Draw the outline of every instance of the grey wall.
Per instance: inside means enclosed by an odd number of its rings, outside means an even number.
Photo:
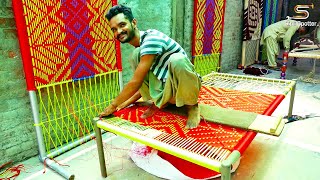
[[[38,154],[35,133],[31,111],[29,97],[27,93],[22,63],[20,55],[16,30],[11,4],[11,0],[1,0],[0,3],[0,103],[0,165],[12,160],[18,162]],[[192,42],[193,10],[194,0],[118,0],[119,4],[125,4],[131,7],[135,16],[138,21],[138,26],[140,30],[145,30],[151,28],[157,29],[167,34],[177,40],[185,49],[189,56],[191,56]],[[236,68],[241,56],[241,48],[242,4],[239,0],[227,0],[224,35],[223,40],[222,67],[223,72]],[[128,58],[133,48],[129,45],[121,45],[124,80],[126,84],[131,77],[132,72],[128,63]]]
[[[242,36],[243,14],[243,2],[238,0],[227,0],[226,3],[225,15],[224,24],[224,29],[222,45],[221,66],[221,72],[227,72],[231,70],[236,68],[240,62],[241,58],[242,40]]]
[[[20,55],[13,12],[11,6],[11,0],[1,0],[0,3],[0,103],[0,165],[12,160],[15,162],[37,155],[37,146],[31,111],[29,97],[27,93],[22,63]]]
[[[118,0],[118,4],[123,4],[131,8],[134,16],[138,22],[138,26],[139,30],[156,29],[170,36],[172,31],[171,26],[172,28],[172,11],[170,7],[172,7],[172,0],[152,0],[154,1],[146,0]],[[134,49],[131,45],[127,44],[121,44],[121,50],[123,70],[123,75],[124,83],[128,82],[132,76],[133,73],[130,66],[128,62],[128,58],[133,50]]]

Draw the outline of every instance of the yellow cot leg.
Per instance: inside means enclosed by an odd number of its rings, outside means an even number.
[[[296,81],[298,80],[294,79],[293,78],[294,84],[292,87],[291,92],[289,105],[288,118],[291,118],[292,116],[293,107],[295,94],[296,86]]]

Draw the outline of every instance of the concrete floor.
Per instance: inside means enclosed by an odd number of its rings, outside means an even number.
[[[315,117],[286,124],[285,128],[280,137],[258,134],[242,156],[240,165],[236,171],[232,174],[232,179],[239,180],[316,180],[320,179],[320,117]],[[106,154],[107,168],[109,175],[106,179],[114,180],[135,179],[151,180],[160,179],[142,170],[133,163],[128,154],[130,148],[131,142],[123,138],[115,136],[111,134],[104,134],[105,148],[111,150]],[[74,173],[75,179],[84,180],[95,179],[93,180],[104,179],[100,175],[99,165],[96,146],[94,140],[76,148],[60,156],[55,158],[58,162],[70,166],[64,168],[69,172]],[[293,112],[296,115],[307,115],[311,113],[316,113],[320,116],[320,84],[314,84],[298,81]],[[44,174],[44,165],[40,163],[37,157],[34,157],[18,164],[24,164],[25,170],[15,179],[35,179],[57,180],[64,178],[47,168]],[[312,61],[304,58],[298,61],[298,66],[294,67],[289,62],[289,67],[287,73],[287,79],[293,79],[309,73],[312,67]],[[289,95],[274,112],[274,115],[286,116],[289,100]],[[280,71],[274,71],[270,74],[266,75],[266,77],[278,78]],[[236,74],[243,74],[241,70],[236,70],[229,72]],[[317,74],[319,75],[319,61],[317,64]]]

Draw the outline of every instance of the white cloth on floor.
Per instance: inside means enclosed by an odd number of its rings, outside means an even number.
[[[193,178],[191,178],[187,176],[182,173],[171,164],[167,161],[163,159],[159,156],[157,154],[158,151],[154,149],[148,147],[139,143],[134,142],[131,148],[130,154],[129,154],[131,158],[137,166],[149,173],[161,178],[165,179],[176,180],[196,180]],[[238,167],[240,163],[240,159],[234,164],[233,164],[231,172],[234,172]],[[219,173],[218,175],[211,177],[206,178],[206,179],[210,179],[222,176]]]

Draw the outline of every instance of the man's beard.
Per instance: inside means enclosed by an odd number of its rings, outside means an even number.
[[[122,33],[118,35],[117,39],[122,43],[127,43],[131,41],[134,37],[135,36],[135,32],[131,24],[131,28],[127,31],[121,32]],[[127,35],[127,38],[122,41],[120,39],[120,35]]]

